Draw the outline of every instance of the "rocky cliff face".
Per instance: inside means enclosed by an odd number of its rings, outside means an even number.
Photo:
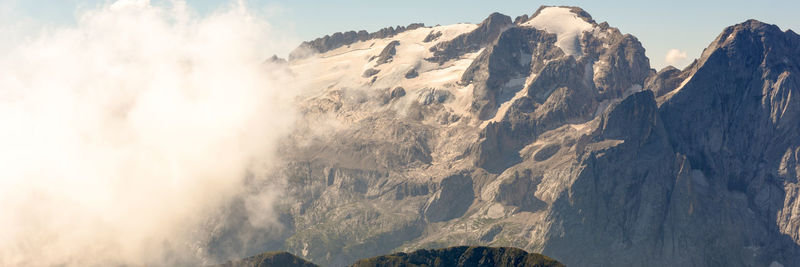
[[[800,265],[800,187],[797,183],[800,178],[800,36],[754,20],[726,28],[697,61],[685,69],[651,70],[639,40],[604,23],[597,23],[583,9],[568,7],[542,7],[531,15],[514,19],[495,13],[479,25],[467,24],[411,28],[376,38],[356,37],[326,45],[311,55],[289,59],[288,67],[307,90],[299,101],[303,115],[295,131],[281,150],[286,159],[280,174],[288,177],[286,203],[281,206],[284,235],[260,243],[263,250],[284,249],[325,265],[341,266],[363,258],[391,252],[454,245],[514,246],[550,255],[571,266],[737,266]],[[226,224],[220,229],[235,229],[247,219]]]
[[[800,36],[790,31],[783,32],[776,26],[752,20],[725,29],[704,52],[681,86],[661,98],[660,114],[665,124],[674,151],[683,157],[703,183],[698,189],[678,187],[690,202],[682,204],[684,210],[694,210],[689,214],[675,214],[677,222],[707,225],[697,244],[707,244],[696,248],[705,251],[713,262],[726,263],[716,254],[733,249],[716,242],[724,238],[744,245],[737,256],[742,262],[760,265],[776,258],[787,266],[797,265],[797,224],[790,219],[795,212],[797,176],[785,170],[794,168],[791,158],[799,146],[800,104],[796,96],[800,87],[797,77],[800,65]],[[698,207],[710,212],[709,216],[694,215]],[[719,209],[725,204],[736,208]],[[738,233],[731,238],[731,231]],[[719,220],[728,222],[720,225]]]

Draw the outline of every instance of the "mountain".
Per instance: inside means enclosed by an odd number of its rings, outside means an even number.
[[[371,33],[361,32],[339,33],[302,44],[284,65],[304,90],[299,100],[301,117],[293,134],[285,141],[280,153],[286,158],[279,174],[288,177],[286,201],[278,207],[284,228],[280,236],[251,236],[238,251],[249,254],[268,249],[284,249],[325,265],[342,266],[359,259],[399,251],[457,245],[513,246],[550,255],[572,266],[800,266],[800,185],[800,85],[800,36],[753,19],[724,29],[695,62],[683,70],[672,68],[654,71],[639,40],[604,23],[598,23],[585,11],[576,7],[541,7],[535,13],[514,19],[496,12],[480,23],[427,27],[419,24]],[[235,217],[221,225],[214,244],[230,244],[225,240],[240,239],[249,228],[247,218]]]
[[[218,267],[270,267],[285,266],[308,267],[315,267],[319,266],[287,252],[265,252],[257,255],[242,259],[228,262],[215,266]]]
[[[359,260],[351,266],[356,267],[387,266],[461,266],[511,267],[514,266],[524,267],[563,267],[564,265],[555,260],[549,258],[540,254],[528,253],[523,250],[512,248],[473,247],[461,246],[460,247],[442,248],[444,249],[419,250],[409,253],[399,253]]]
[[[563,267],[564,265],[555,260],[540,254],[530,253],[517,248],[495,247],[472,247],[463,246],[437,249],[419,250],[409,253],[398,253],[359,260],[350,266],[356,267],[391,266],[429,266],[433,267],[460,266],[515,267]],[[220,265],[216,267],[266,267],[291,266],[312,267],[319,266],[286,252],[267,252],[240,260],[232,261]]]

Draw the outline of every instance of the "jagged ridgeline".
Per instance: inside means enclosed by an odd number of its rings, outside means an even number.
[[[419,250],[409,253],[398,253],[359,260],[349,266],[356,267],[411,267],[415,266],[448,267],[472,266],[477,267],[563,267],[564,265],[548,257],[534,253],[528,253],[521,249],[498,247],[470,247],[463,246],[447,248]],[[286,252],[268,252],[240,260],[228,262],[216,267],[278,267],[287,266],[310,267],[319,266]]]
[[[682,70],[669,67],[658,72],[652,68],[639,40],[605,23],[597,23],[586,11],[575,7],[544,7],[514,19],[496,12],[478,24],[459,24],[429,27],[418,24],[371,33],[361,32],[339,33],[302,44],[286,62],[275,59],[298,78],[305,90],[299,102],[302,115],[294,134],[280,148],[286,162],[280,173],[288,177],[286,202],[279,206],[282,236],[249,240],[235,255],[219,253],[225,257],[251,255],[268,250],[286,250],[323,265],[342,266],[360,259],[394,252],[462,245],[484,245],[514,247],[551,256],[571,266],[800,266],[800,135],[800,37],[793,32],[753,20],[725,28],[694,63]],[[215,245],[241,236],[248,228],[247,218],[235,217],[220,229]]]

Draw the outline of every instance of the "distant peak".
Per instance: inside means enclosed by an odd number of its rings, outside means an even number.
[[[754,19],[749,19],[742,23],[736,25],[733,27],[739,27],[751,29],[768,30],[776,30],[780,31],[779,27],[778,26],[762,22],[758,20]]]
[[[783,33],[777,25],[770,24],[762,22],[758,20],[753,19],[749,19],[744,22],[726,28],[722,33],[726,35],[739,33],[744,32],[758,33],[777,34]]]
[[[509,16],[496,12],[495,12],[491,14],[479,24],[479,27],[482,26],[494,24],[505,25],[503,26],[512,24],[511,18]]]
[[[718,48],[730,46],[736,44],[736,39],[740,40],[739,43],[744,42],[762,43],[771,40],[782,40],[785,35],[791,35],[791,31],[784,32],[776,25],[765,23],[754,19],[750,19],[741,23],[727,27],[722,32],[717,38],[704,52],[701,58],[705,58]]]
[[[784,32],[778,26],[753,19],[749,19],[741,23],[726,27],[708,47],[704,49],[700,57],[684,69],[685,76],[692,77],[707,65],[709,61],[713,60],[712,66],[718,66],[722,64],[734,64],[742,66],[757,63],[764,68],[780,67],[790,63],[794,56],[800,53],[800,37],[793,32],[788,30]]]
[[[442,64],[447,61],[456,58],[465,53],[478,51],[481,48],[493,42],[507,29],[514,25],[510,17],[496,12],[491,14],[479,24],[474,30],[460,35],[450,40],[442,42],[430,48],[430,52],[434,52],[433,56],[427,59],[428,61],[435,62]]]
[[[496,17],[498,18],[507,17],[507,16],[501,13],[497,12],[494,12],[490,14],[487,18],[488,19],[494,18]]]
[[[519,25],[523,27],[531,27],[549,32],[557,35],[557,40],[556,45],[562,49],[566,55],[571,55],[582,56],[582,49],[579,44],[578,40],[584,32],[589,31],[597,25],[588,13],[581,9],[576,7],[566,7],[560,6],[556,7],[548,6],[541,6],[533,15],[529,20]]]
[[[594,24],[596,23],[588,12],[583,9],[579,7],[573,6],[549,6],[543,5],[538,8],[534,13],[534,14],[530,16],[530,20],[541,14],[543,10],[550,9],[567,9],[572,13],[576,15],[587,22]]]

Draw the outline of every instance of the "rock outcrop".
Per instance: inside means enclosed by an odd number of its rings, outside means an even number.
[[[412,23],[407,26],[387,27],[371,33],[364,30],[357,31],[339,32],[309,41],[303,43],[289,54],[289,61],[304,58],[317,53],[323,53],[334,49],[361,41],[376,39],[388,38],[403,32],[425,27],[425,25],[421,23]]]
[[[511,27],[512,23],[510,17],[499,13],[492,13],[489,17],[479,24],[477,28],[471,32],[465,33],[447,41],[441,42],[429,49],[434,55],[426,60],[442,64],[447,61],[457,58],[463,54],[477,51],[481,48],[491,43],[505,30]]]
[[[399,41],[394,41],[390,42],[381,52],[377,57],[376,64],[377,65],[384,64],[390,62],[395,54],[396,54],[396,46],[400,44]]]

